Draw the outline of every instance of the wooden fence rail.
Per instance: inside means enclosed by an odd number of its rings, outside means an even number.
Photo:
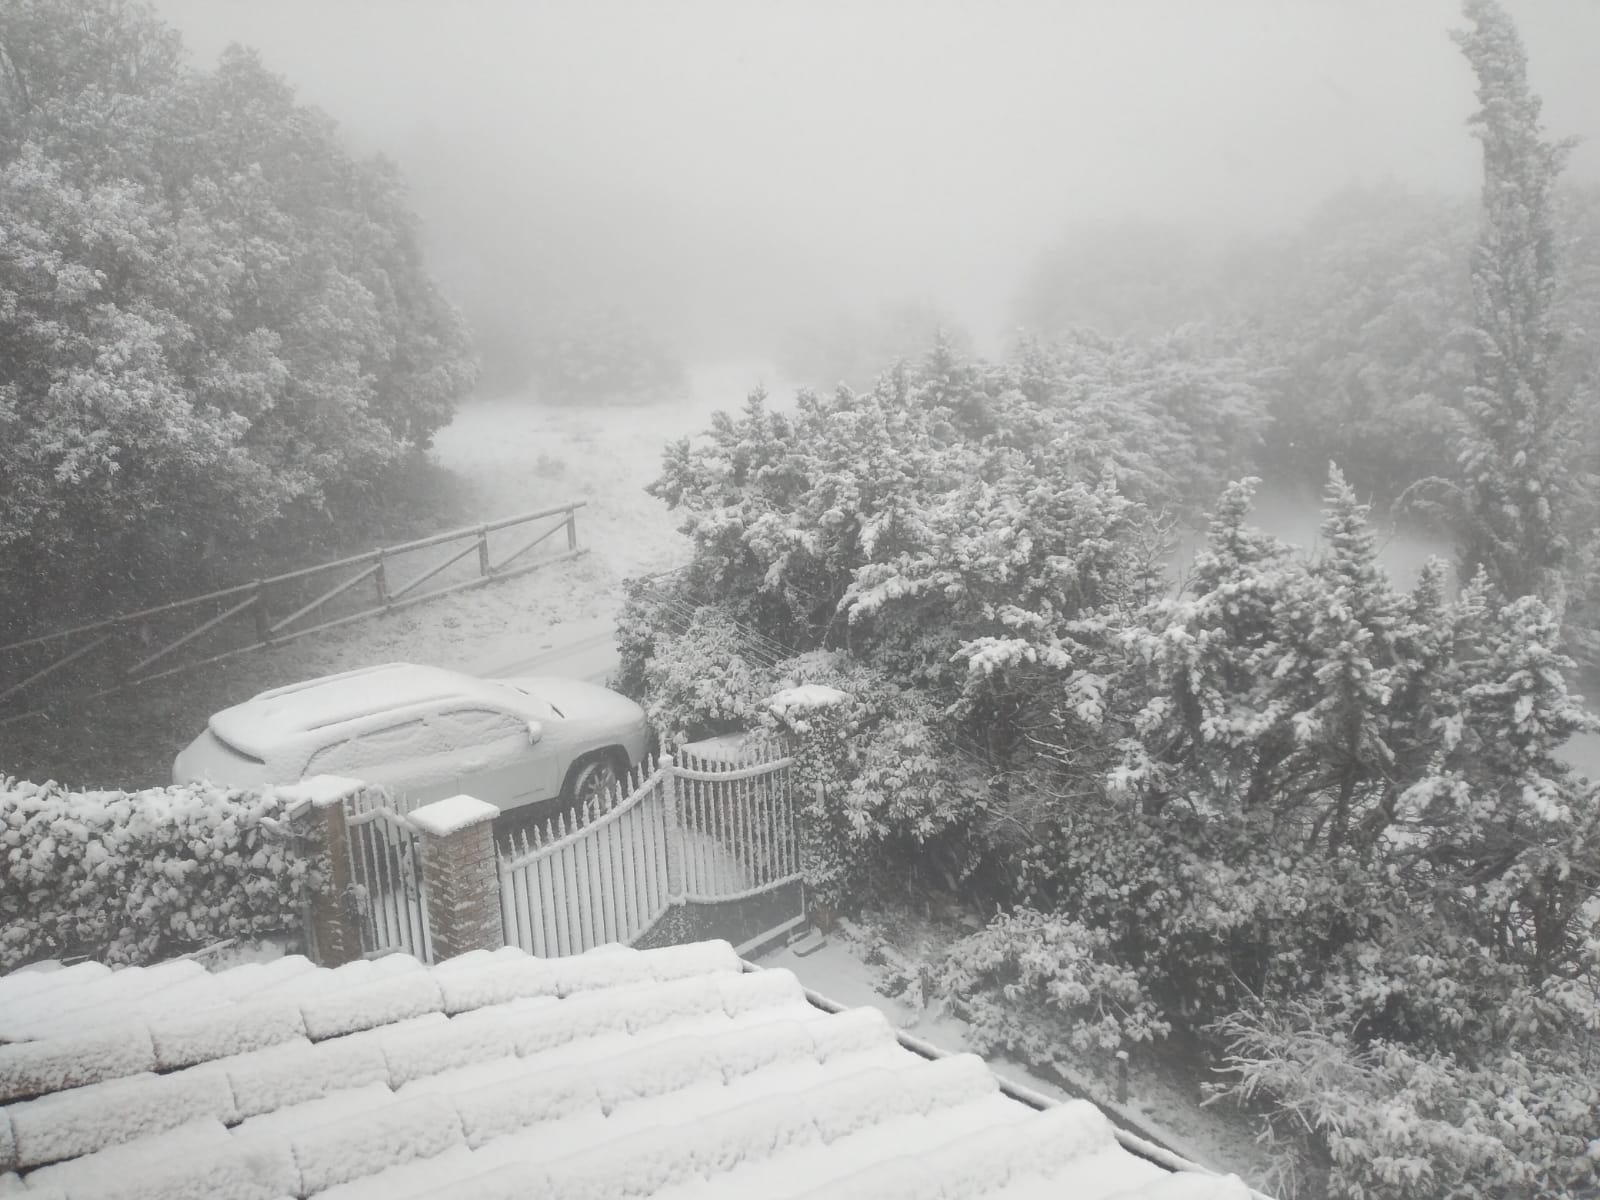
[[[152,681],[527,572],[583,554],[577,540],[576,511],[586,503],[582,500],[426,537],[0,646],[0,725],[44,714],[54,702],[92,700]],[[550,523],[508,549],[496,535],[543,521]],[[565,550],[529,560],[527,554],[564,530]],[[419,553],[460,542],[442,562],[413,563]],[[397,587],[390,579],[395,571],[410,572]],[[48,699],[40,694],[47,680],[53,689]],[[451,571],[470,558],[471,568]],[[364,600],[367,583],[374,595]]]

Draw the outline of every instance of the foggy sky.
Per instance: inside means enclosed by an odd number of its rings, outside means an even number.
[[[831,306],[870,310],[884,299],[933,299],[986,335],[996,333],[1028,261],[1072,223],[1138,217],[1228,231],[1292,224],[1326,194],[1349,184],[1389,181],[1465,194],[1478,186],[1479,150],[1462,123],[1474,107],[1471,74],[1446,32],[1464,24],[1455,0],[923,0],[911,2],[430,0],[156,0],[159,11],[183,30],[197,63],[209,66],[228,41],[243,41],[340,123],[354,147],[393,156],[410,179],[437,273],[458,297],[537,295],[540,303],[619,301],[719,352]],[[1586,136],[1568,171],[1590,179],[1600,170],[1600,4],[1593,0],[1513,1],[1551,133]]]

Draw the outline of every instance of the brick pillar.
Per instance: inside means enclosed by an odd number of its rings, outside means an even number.
[[[421,835],[422,869],[427,898],[429,931],[435,963],[473,950],[501,948],[505,943],[501,912],[499,879],[491,823],[500,811],[495,806],[466,795],[458,795],[415,809],[407,819]]]
[[[303,811],[302,806],[310,806],[308,837],[317,850],[325,886],[314,895],[307,915],[308,935],[307,955],[321,966],[338,966],[362,957],[361,917],[354,898],[349,833],[346,821],[346,801],[369,787],[362,781],[332,776],[316,776],[301,783],[276,789],[281,801],[292,811]]]

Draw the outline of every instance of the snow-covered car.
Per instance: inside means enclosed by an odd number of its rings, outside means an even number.
[[[210,717],[207,729],[176,757],[172,768],[175,783],[202,781],[241,787],[290,782],[325,774],[369,780],[420,804],[463,792],[520,815],[575,807],[604,793],[644,758],[650,735],[645,713],[634,701],[593,683],[554,677],[486,679],[434,667],[394,662],[272,689]]]

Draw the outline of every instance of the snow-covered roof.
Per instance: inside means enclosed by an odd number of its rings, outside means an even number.
[[[983,1061],[969,1054],[930,1059],[904,1048],[876,1009],[831,1013],[812,1004],[789,971],[746,971],[727,942],[646,951],[609,947],[569,959],[534,959],[515,949],[468,954],[431,968],[401,955],[324,970],[297,956],[208,974],[191,961],[115,971],[85,967],[0,977],[0,1191],[38,1197],[510,1197],[994,1197],[1247,1198],[1242,1184],[1208,1175],[1177,1177],[1121,1148],[1100,1111],[1081,1101],[1039,1110],[1005,1095]]]

